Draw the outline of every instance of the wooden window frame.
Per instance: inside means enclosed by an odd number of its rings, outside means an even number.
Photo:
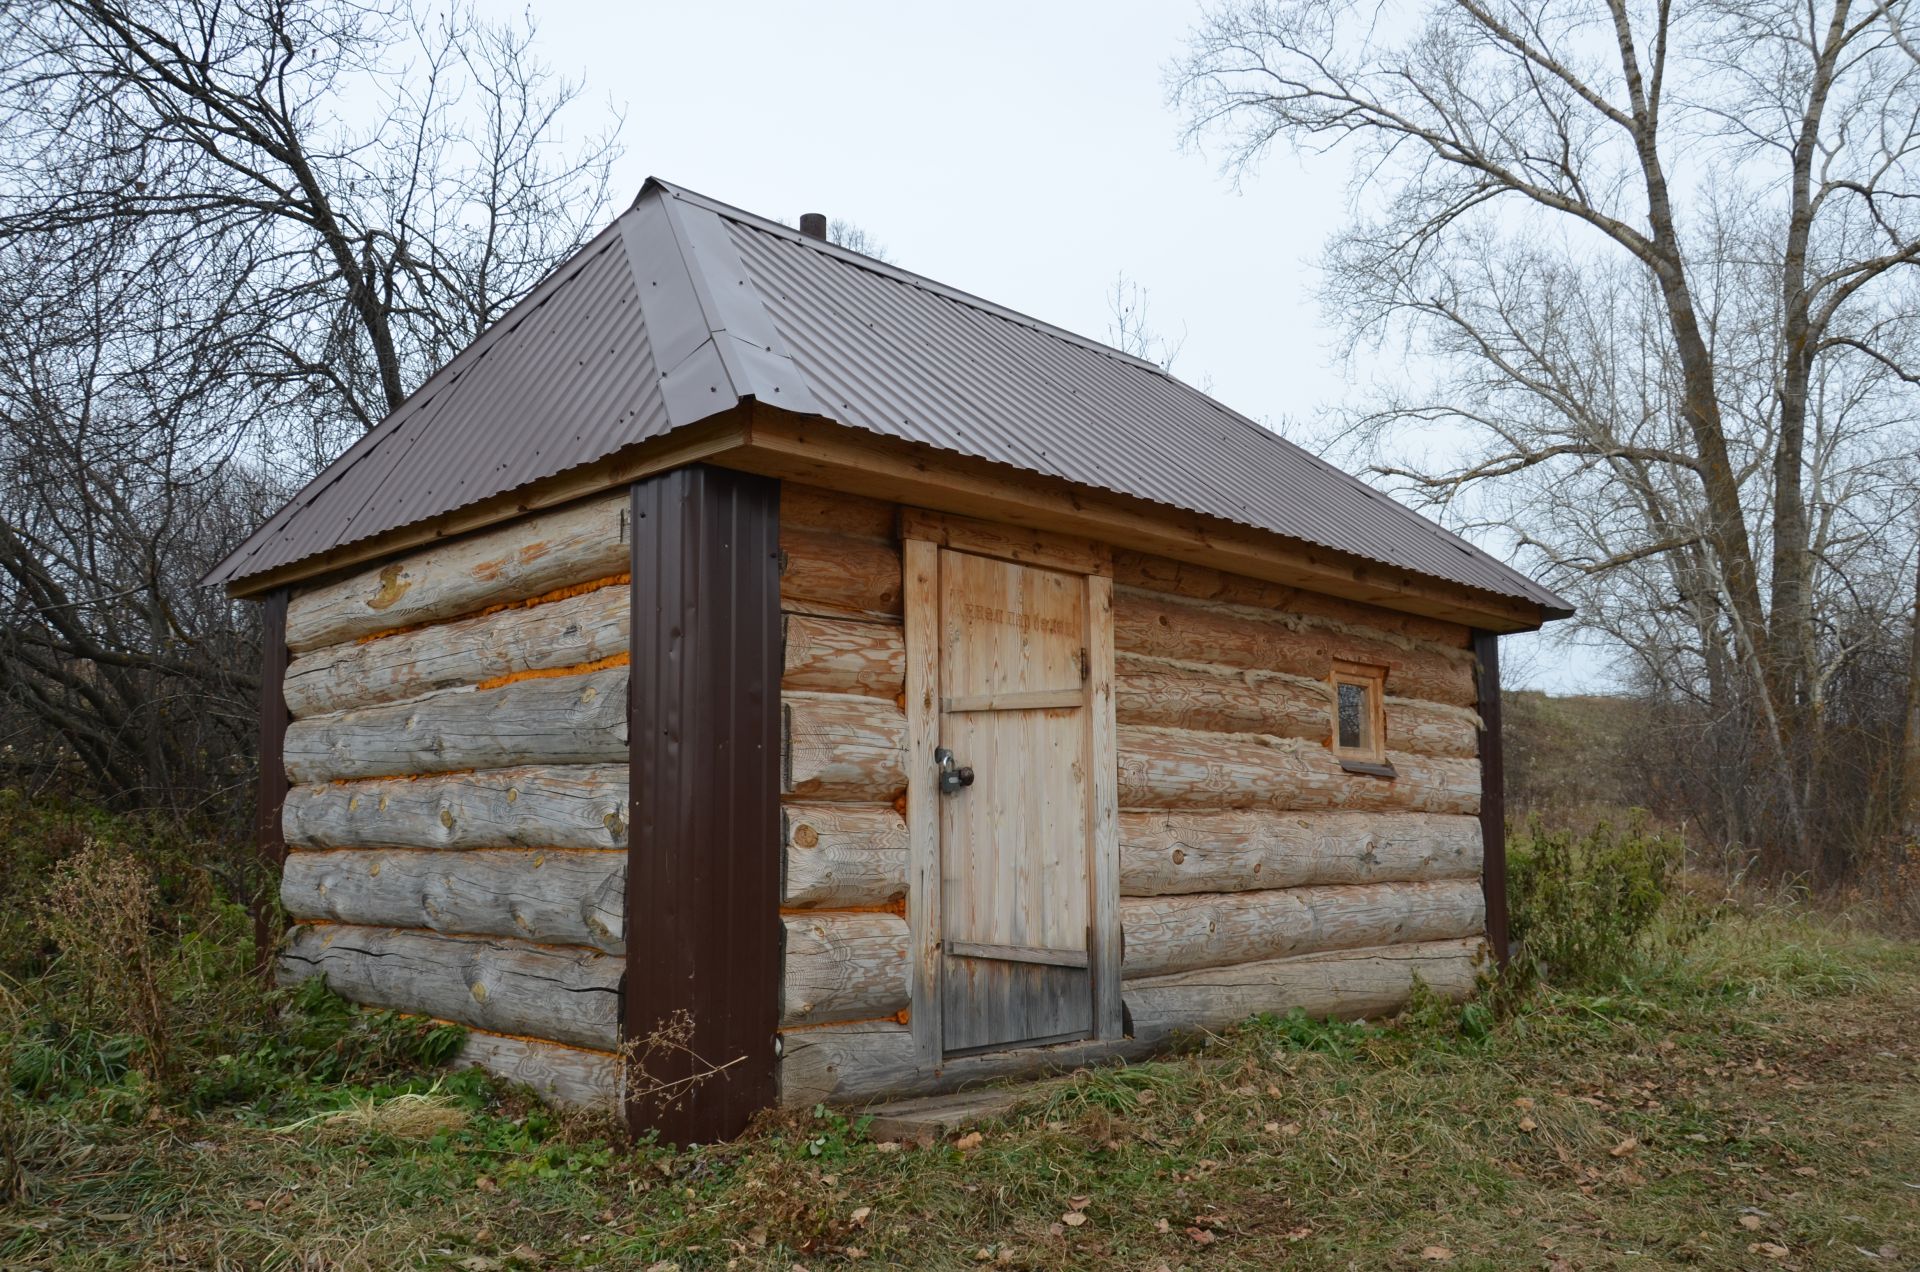
[[[1387,763],[1386,726],[1384,703],[1384,683],[1388,669],[1378,665],[1334,659],[1329,674],[1330,729],[1328,747],[1345,768],[1392,778],[1395,774]],[[1367,733],[1368,746],[1346,747],[1340,744],[1340,688],[1344,685],[1356,685],[1366,693]]]

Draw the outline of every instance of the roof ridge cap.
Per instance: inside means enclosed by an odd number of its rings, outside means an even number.
[[[635,202],[656,190],[670,197],[690,203],[721,216],[887,278],[945,298],[1158,375],[1169,378],[1171,374],[1157,364],[1104,343],[924,275],[808,235],[779,222],[656,177],[648,178]]]

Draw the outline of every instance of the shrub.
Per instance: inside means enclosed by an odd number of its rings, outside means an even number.
[[[1509,831],[1508,848],[1511,931],[1517,962],[1557,984],[1595,988],[1615,983],[1630,968],[1664,902],[1685,853],[1680,837],[1649,828],[1644,815],[1634,814],[1622,829],[1603,821],[1584,834],[1546,829],[1534,819],[1519,836]]]
[[[36,915],[38,932],[56,949],[56,980],[63,987],[69,1025],[137,1040],[141,1066],[149,1078],[162,1079],[170,1067],[169,1032],[171,1005],[163,990],[153,932],[154,890],[144,866],[125,852],[93,839],[59,864]]]

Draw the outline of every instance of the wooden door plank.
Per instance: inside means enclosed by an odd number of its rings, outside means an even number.
[[[1089,962],[1087,952],[1080,949],[1059,949],[1035,946],[994,944],[960,941],[947,941],[947,952],[953,956],[1007,962],[1041,964],[1073,968],[1086,968]]]
[[[942,918],[941,893],[941,814],[933,753],[939,737],[940,634],[939,629],[939,548],[930,541],[909,539],[903,543],[905,682],[907,737],[908,915],[912,956],[910,1024],[918,1054],[929,1073],[938,1067],[942,1056],[940,949]]]
[[[1124,1036],[1124,1012],[1121,987],[1122,933],[1118,906],[1120,862],[1118,818],[1118,770],[1116,712],[1114,690],[1115,645],[1113,615],[1113,584],[1111,578],[1095,576],[1088,579],[1086,663],[1088,750],[1091,779],[1087,787],[1087,821],[1090,834],[1089,907],[1091,918],[1088,940],[1092,986],[1094,1037],[1115,1040]]]
[[[1039,690],[965,695],[942,698],[942,710],[947,713],[985,711],[1007,711],[1081,707],[1085,701],[1085,691],[1079,688],[1053,690]]]
[[[1089,1032],[1093,1002],[1085,959],[1089,925],[1086,683],[1087,577],[948,550],[940,558],[941,690],[945,707],[940,732],[960,763],[976,768],[976,783],[942,802],[943,1044],[947,1054]],[[961,950],[985,948],[1073,951],[1075,967],[1050,960],[969,958]]]

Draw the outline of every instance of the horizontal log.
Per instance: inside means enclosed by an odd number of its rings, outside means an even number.
[[[1349,950],[1194,971],[1127,982],[1124,994],[1136,1035],[1143,1040],[1159,1040],[1178,1030],[1219,1029],[1263,1013],[1284,1014],[1298,1007],[1311,1017],[1376,1018],[1389,1016],[1407,1005],[1416,979],[1441,997],[1458,1001],[1471,995],[1485,955],[1484,940],[1477,937]]]
[[[1253,732],[1317,740],[1329,739],[1333,727],[1331,690],[1328,682],[1284,673],[1240,669],[1126,653],[1116,658],[1115,707],[1118,723],[1224,732]],[[1384,702],[1389,748],[1423,754],[1470,756],[1478,754],[1478,715],[1465,708],[1387,696]]]
[[[615,1054],[532,1039],[471,1031],[453,1063],[459,1067],[480,1067],[503,1081],[531,1088],[545,1103],[609,1115],[620,1108],[620,1062]]]
[[[901,556],[897,545],[849,535],[783,526],[781,532],[781,603],[786,611],[845,617],[899,618],[902,611],[903,576]]]
[[[377,926],[430,929],[447,934],[503,936],[550,944],[590,946],[612,954],[624,954],[625,851],[499,850],[453,853],[428,850],[348,849],[326,852],[291,852],[282,868],[281,903],[294,919]]]
[[[790,530],[815,530],[870,539],[890,544],[897,540],[898,507],[895,503],[789,481],[782,483],[780,502],[780,522],[783,534]]]
[[[790,693],[784,695],[784,792],[818,802],[891,802],[905,787],[906,723],[904,711],[893,701],[856,696]]]
[[[784,875],[782,905],[791,908],[837,908],[887,905],[905,895],[908,829],[902,815],[889,805],[849,805],[788,803],[782,809]]]
[[[1284,813],[1254,810],[1209,812],[1130,811],[1119,814],[1120,892],[1123,896],[1151,896],[1338,885],[1479,878],[1482,859],[1482,830],[1477,817],[1419,813]]]
[[[947,1059],[938,1069],[925,1068],[908,1025],[883,1020],[805,1028],[782,1033],[778,1074],[780,1103],[786,1107],[804,1107],[823,1102],[847,1103],[885,1096],[921,1095],[963,1089],[998,1080],[1067,1072],[1099,1063],[1141,1057],[1152,1051],[1151,1042],[1136,1038],[1012,1049]]]
[[[294,720],[287,730],[284,751],[287,771],[295,783],[544,764],[584,764],[627,760],[627,670],[624,666],[590,673],[520,681],[494,689],[446,691],[415,699]]]
[[[339,581],[298,592],[289,600],[286,630],[287,647],[295,654],[374,633],[471,614],[494,604],[517,601],[629,570],[631,553],[627,531],[628,495],[623,491],[529,517],[358,572]]]
[[[1480,934],[1484,928],[1484,896],[1477,880],[1293,888],[1256,892],[1124,898],[1119,902],[1124,938],[1123,978],[1130,979],[1342,949],[1459,938]]]
[[[431,1016],[498,1033],[518,1034],[607,1051],[617,1049],[617,1023],[624,959],[590,950],[548,948],[511,940],[444,936],[431,933],[345,925],[302,926],[290,932],[279,959],[282,980],[289,984],[324,975],[329,987],[346,999],[371,1006]]]
[[[625,763],[607,765],[526,766],[439,775],[378,779],[348,784],[322,783],[292,787],[283,805],[283,829],[289,845],[297,850],[382,847],[458,850],[514,847],[611,850],[627,843],[628,771]]]
[[[1423,756],[1392,750],[1386,757],[1398,775],[1391,779],[1347,773],[1330,750],[1315,742],[1253,734],[1208,733],[1125,725],[1118,729],[1121,808],[1239,809],[1252,808],[1305,811],[1327,809],[1407,810],[1467,814],[1479,811],[1480,771],[1477,759]]]
[[[1460,649],[1470,647],[1470,629],[1461,623],[1388,609],[1136,551],[1116,548],[1112,556],[1115,585],[1138,587],[1190,598],[1307,615],[1430,641]]]
[[[1466,707],[1477,700],[1472,656],[1467,650],[1391,633],[1355,627],[1334,620],[1218,602],[1177,598],[1143,588],[1115,588],[1114,614],[1116,651],[1247,670],[1278,672],[1324,681],[1335,658],[1386,666],[1385,692],[1394,696]]]
[[[1214,969],[1126,983],[1124,996],[1133,1025],[1132,1038],[1017,1049],[949,1059],[938,1069],[925,1068],[909,1026],[885,1020],[795,1030],[781,1034],[780,1101],[784,1107],[804,1107],[823,1102],[850,1103],[886,1096],[919,1095],[967,1088],[995,1080],[1069,1071],[1097,1063],[1146,1056],[1179,1029],[1220,1028],[1261,1012],[1283,1012],[1297,1006],[1315,1017],[1380,1017],[1399,1009],[1410,998],[1415,976],[1445,997],[1459,999],[1471,993],[1483,942],[1478,938],[1336,952],[1246,966]]]
[[[414,697],[434,691],[528,671],[557,669],[595,662],[627,651],[631,587],[616,584],[548,603],[438,624],[370,640],[325,646],[292,660],[283,689],[294,718]]]
[[[899,624],[833,619],[799,613],[784,616],[784,690],[859,694],[894,699],[904,692],[905,652],[903,631]]]
[[[782,1027],[891,1016],[908,1008],[909,937],[906,919],[891,913],[855,912],[824,912],[784,916],[785,940],[781,1023]]]

